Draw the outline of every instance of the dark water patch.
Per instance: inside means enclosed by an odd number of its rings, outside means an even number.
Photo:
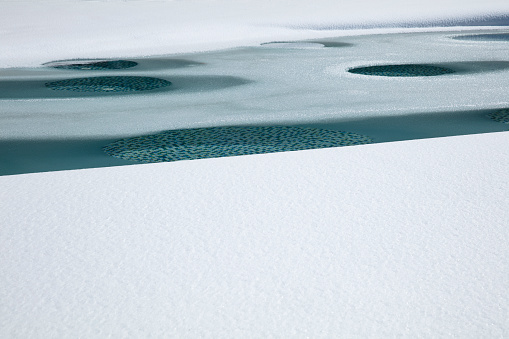
[[[133,95],[159,93],[189,93],[219,90],[251,83],[253,82],[247,79],[230,76],[172,76],[171,79],[161,78],[139,77],[97,77],[69,79],[63,79],[54,81],[48,80],[12,80],[0,81],[0,99],[47,99],[108,96],[125,95]],[[98,79],[118,78],[131,78],[138,79],[142,78],[154,79],[158,79],[160,82],[145,82],[137,83],[111,82],[104,80],[89,82],[79,79]],[[166,84],[166,86],[158,87],[157,86]],[[170,87],[166,83],[171,83]],[[151,88],[145,90],[142,88]]]
[[[369,137],[353,133],[341,131],[333,131],[325,129],[292,127],[288,126],[229,126],[220,127],[174,130],[167,131],[160,133],[119,140],[104,147],[105,152],[113,157],[145,163],[200,159],[281,152],[364,144],[373,142]]]
[[[94,59],[84,59],[64,60],[49,62],[42,65],[50,68],[54,68],[62,70],[107,71],[158,71],[168,69],[176,69],[204,65],[203,63],[184,59],[165,58],[157,57],[153,57],[149,58],[137,58],[129,60],[116,60]]]
[[[46,87],[53,90],[81,92],[129,92],[153,90],[164,87],[170,86],[172,82],[162,79],[149,77],[131,76],[110,76],[106,77],[98,77],[76,78],[44,83]]]
[[[491,113],[487,115],[490,119],[494,120],[494,121],[506,124],[509,124],[509,109],[502,109]]]
[[[491,42],[502,41],[509,42],[509,33],[490,33],[486,34],[480,34],[460,35],[452,37],[452,39],[458,40],[473,41],[484,41]]]
[[[362,67],[358,67],[349,69],[348,72],[356,74],[375,76],[398,77],[408,77],[431,76],[435,76],[454,73],[456,72],[449,68],[431,65],[419,64],[400,64],[398,65],[381,65]]]
[[[105,60],[103,61],[69,61],[55,62],[50,64],[46,64],[47,66],[59,69],[80,70],[109,70],[126,69],[134,67],[138,65],[138,63],[133,61],[123,60]]]
[[[502,14],[498,15],[490,15],[480,16],[478,15],[460,18],[454,17],[444,19],[428,20],[419,20],[392,22],[388,23],[383,21],[366,23],[359,23],[347,24],[339,22],[331,22],[318,24],[314,23],[293,25],[286,25],[284,26],[293,29],[329,30],[369,29],[376,28],[407,28],[430,27],[452,27],[475,26],[509,26],[509,14]]]
[[[360,135],[367,135],[376,143],[440,137],[507,131],[509,125],[491,120],[486,116],[499,110],[480,110],[449,112],[436,112],[391,116],[351,119],[336,119],[298,124],[288,124],[289,127],[324,129],[334,132],[348,131]],[[139,163],[107,155],[103,150],[103,146],[115,143],[119,138],[115,138],[85,138],[17,140],[0,140],[0,175],[7,175],[51,171],[118,166]]]

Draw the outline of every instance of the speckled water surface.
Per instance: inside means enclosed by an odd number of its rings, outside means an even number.
[[[130,92],[151,90],[164,87],[171,85],[169,81],[157,78],[136,76],[105,76],[103,77],[93,77],[68,79],[45,83],[45,86],[50,89],[55,90],[81,92]]]
[[[459,40],[480,41],[508,41],[509,43],[509,33],[490,33],[486,34],[478,34],[462,35],[454,36],[453,39]]]
[[[90,61],[75,61],[65,61],[48,64],[49,68],[50,67],[61,69],[78,70],[108,70],[125,69],[134,67],[138,65],[138,63],[133,61],[125,60],[112,60]]]
[[[488,114],[488,117],[495,121],[507,124],[509,124],[509,109],[503,109],[492,113]]]
[[[382,65],[362,67],[349,69],[348,72],[358,74],[376,76],[399,77],[407,77],[430,76],[435,76],[454,73],[455,71],[448,68],[430,65],[420,64],[402,64],[398,65]]]
[[[313,149],[364,144],[373,142],[370,137],[353,133],[323,129],[282,126],[247,126],[243,127],[237,126],[230,127],[220,127],[172,130],[156,134],[123,139],[112,143],[102,148],[106,153],[117,158],[145,163],[221,157]]]

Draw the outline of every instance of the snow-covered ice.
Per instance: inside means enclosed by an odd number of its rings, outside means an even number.
[[[504,39],[509,8],[506,1],[356,1],[239,1],[227,0],[123,1],[0,1],[0,45],[7,46],[0,55],[0,260],[0,337],[397,337],[509,337],[508,193],[509,136],[504,118],[508,107],[509,41]],[[130,162],[109,157],[100,148],[116,140],[173,129],[221,126],[275,126],[279,125],[334,129],[369,136],[376,144],[291,152],[129,166]],[[153,77],[172,82],[171,86],[140,93],[59,91],[45,85],[74,77],[118,76]],[[425,77],[383,77],[349,73],[350,68],[389,64],[423,64],[452,69],[454,73]],[[139,63],[127,69],[77,70],[50,67],[69,59],[125,60]],[[58,172],[5,175],[54,170]]]
[[[7,67],[37,66],[47,61],[62,59],[108,57],[129,57],[199,51],[259,44],[267,39],[280,40],[309,38],[339,35],[333,32],[327,32],[330,28],[391,27],[393,23],[404,23],[408,26],[437,23],[462,25],[483,24],[496,24],[507,19],[509,6],[506,0],[491,0],[481,2],[477,0],[443,0],[439,1],[403,0],[374,1],[370,0],[344,1],[340,3],[336,0],[278,0],[264,1],[242,0],[72,0],[2,0],[0,15],[1,23],[0,46],[7,46],[0,55],[0,66]]]

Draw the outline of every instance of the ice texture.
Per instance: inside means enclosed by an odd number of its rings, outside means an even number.
[[[0,69],[0,119],[0,157],[6,160],[0,166],[0,175],[128,164],[128,162],[108,158],[100,149],[116,140],[160,133],[165,131],[217,127],[281,126],[325,129],[365,135],[375,142],[382,142],[465,134],[506,131],[507,125],[494,123],[487,115],[509,107],[506,94],[509,90],[509,63],[506,59],[506,42],[491,43],[457,40],[458,35],[486,32],[502,32],[508,30],[491,28],[463,31],[404,32],[388,34],[372,34],[280,43],[272,43],[226,50],[128,59],[137,66],[123,69],[72,70],[47,67],[61,62],[49,62],[38,68]],[[384,76],[351,73],[360,70],[382,70]]]

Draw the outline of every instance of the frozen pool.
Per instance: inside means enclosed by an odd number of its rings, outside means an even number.
[[[0,174],[7,174],[132,164],[141,160],[125,155],[128,149],[114,149],[125,156],[112,157],[103,151],[107,145],[118,145],[120,140],[143,140],[147,152],[152,146],[163,147],[160,136],[178,133],[186,136],[177,147],[185,154],[195,142],[208,138],[210,149],[227,140],[222,150],[212,152],[213,156],[224,156],[352,145],[347,143],[325,141],[339,135],[361,136],[370,142],[384,142],[465,134],[505,131],[508,107],[509,65],[503,45],[509,43],[501,38],[494,44],[479,39],[461,40],[450,37],[508,34],[504,31],[443,32],[356,36],[304,41],[268,42],[259,46],[184,55],[109,60],[105,59],[49,61],[39,68],[0,70]],[[294,146],[287,147],[280,141],[267,148],[252,141],[261,138],[270,144],[273,134],[254,132],[279,130],[301,131]],[[231,135],[225,139],[223,132],[240,130],[250,131],[242,134],[244,144]],[[207,157],[202,156],[167,158],[162,160],[193,159]],[[192,131],[223,131],[210,135]],[[322,141],[311,142],[315,137]]]

